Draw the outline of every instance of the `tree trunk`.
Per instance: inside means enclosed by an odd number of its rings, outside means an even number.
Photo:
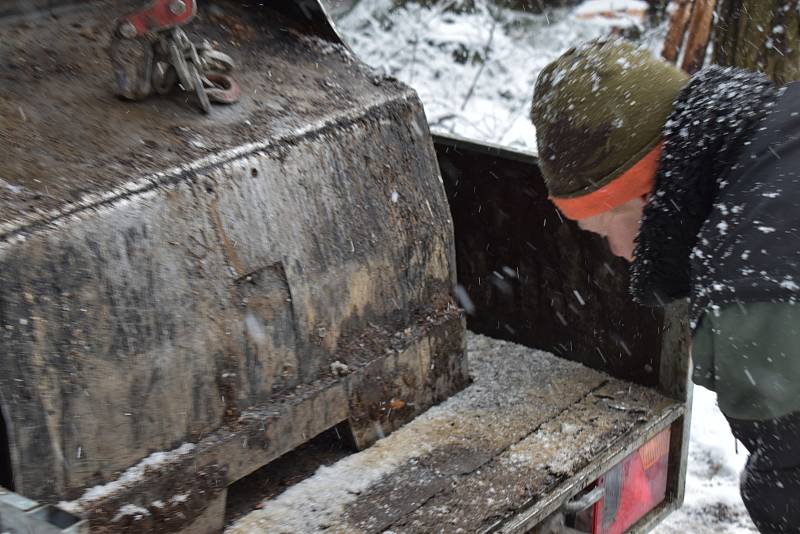
[[[558,8],[571,7],[580,3],[583,0],[491,0],[490,4],[535,14],[543,13],[552,8]],[[449,10],[459,12],[469,12],[475,8],[475,0],[394,0],[395,5],[404,5],[410,3],[416,3],[429,6],[437,5],[438,6],[449,5]],[[329,3],[343,0],[325,0]]]
[[[722,65],[739,67],[764,72],[777,84],[782,85],[800,79],[800,7],[797,0],[720,0],[717,9],[718,20],[714,37],[714,62]]]
[[[675,9],[670,18],[668,32],[666,36],[662,53],[662,57],[675,65],[677,62],[691,14],[692,4],[690,0],[677,0]]]
[[[685,47],[684,58],[682,65],[682,69],[688,73],[693,74],[702,67],[706,57],[706,52],[712,26],[713,13],[716,0],[694,0],[694,4],[691,16],[689,31]]]

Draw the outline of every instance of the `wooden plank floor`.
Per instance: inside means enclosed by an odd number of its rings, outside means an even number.
[[[679,415],[681,406],[649,389],[621,381],[569,361],[521,346],[471,334],[468,341],[471,372],[475,382],[470,387],[426,413],[368,449],[321,468],[314,475],[263,504],[228,528],[228,534],[263,533],[457,533],[483,532],[496,527],[519,512],[569,486],[572,479],[629,441],[632,434]]]

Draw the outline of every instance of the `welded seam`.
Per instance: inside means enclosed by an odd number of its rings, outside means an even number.
[[[62,208],[41,214],[37,213],[26,221],[24,217],[7,223],[0,223],[0,245],[25,234],[32,234],[72,216],[76,216],[90,209],[109,208],[124,200],[133,200],[157,189],[190,180],[194,176],[258,153],[273,154],[285,146],[317,139],[331,132],[334,128],[351,127],[360,121],[376,119],[386,108],[399,107],[410,102],[421,108],[419,99],[415,91],[408,89],[394,98],[380,99],[360,108],[358,114],[350,112],[330,117],[309,125],[291,134],[276,137],[263,141],[248,143],[207,156],[190,163],[170,168],[166,170],[145,175],[107,193],[90,195],[86,200],[76,203],[68,203]]]

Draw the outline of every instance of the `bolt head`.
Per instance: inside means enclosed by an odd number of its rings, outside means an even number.
[[[183,14],[186,10],[186,3],[182,0],[174,0],[170,3],[169,8],[170,12],[175,15],[179,15]]]
[[[137,30],[134,24],[128,21],[122,23],[119,27],[119,33],[122,37],[130,39],[136,37],[137,33]]]

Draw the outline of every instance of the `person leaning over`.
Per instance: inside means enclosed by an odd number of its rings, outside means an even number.
[[[606,237],[613,253],[631,262],[631,293],[641,304],[662,306],[674,300],[689,298],[694,382],[717,392],[719,406],[736,437],[751,452],[741,482],[742,498],[751,517],[761,533],[800,533],[800,306],[796,305],[800,290],[800,83],[777,89],[763,74],[711,65],[690,77],[668,63],[621,39],[596,40],[570,50],[544,69],[536,82],[531,117],[536,129],[541,169],[552,201],[563,214],[584,229]]]

